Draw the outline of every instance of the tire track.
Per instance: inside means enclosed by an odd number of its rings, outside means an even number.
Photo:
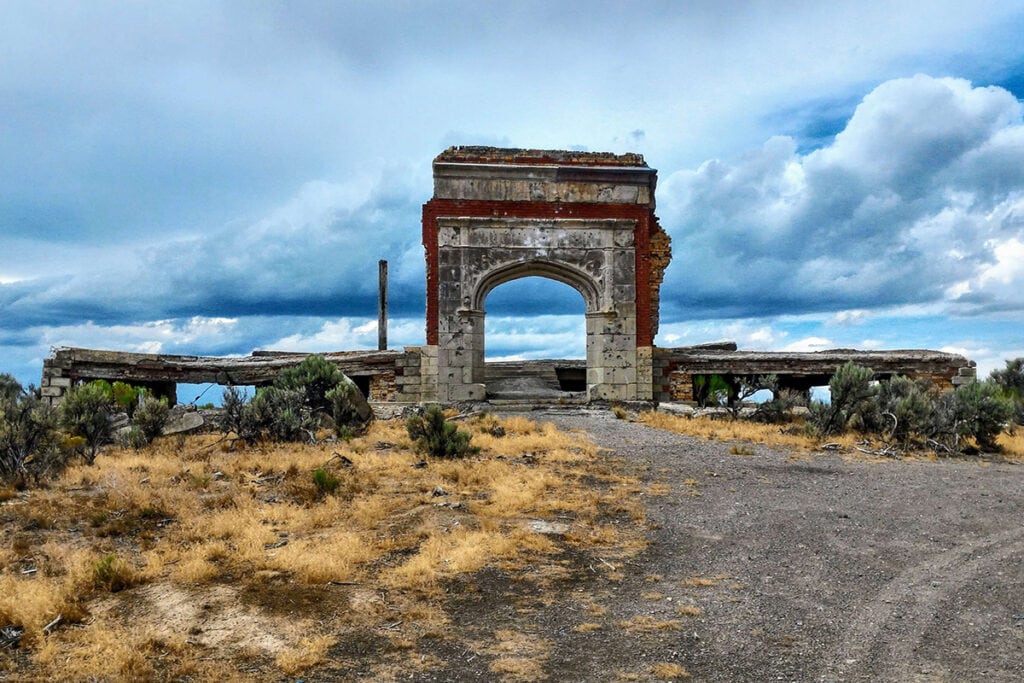
[[[846,630],[842,642],[824,664],[827,668],[819,678],[824,681],[878,680],[879,672],[885,672],[889,680],[909,680],[919,662],[914,659],[914,650],[920,643],[924,624],[937,613],[939,604],[972,578],[986,571],[990,566],[1004,561],[1011,557],[1024,555],[1024,529],[1017,528],[983,537],[980,541],[948,550],[901,573],[869,602],[861,607],[856,620]],[[906,628],[892,628],[897,622],[916,625],[914,633],[908,633]]]

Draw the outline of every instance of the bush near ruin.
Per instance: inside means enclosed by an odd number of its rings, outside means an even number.
[[[23,388],[11,375],[0,375],[0,481],[25,484],[31,481],[38,483],[60,473],[72,458],[80,456],[89,464],[93,463],[100,449],[119,440],[124,444],[139,448],[148,444],[161,432],[167,420],[169,410],[166,399],[155,399],[147,390],[120,382],[110,383],[100,380],[72,387],[59,407],[53,408],[43,401],[35,387]],[[132,419],[120,439],[115,439],[114,422],[120,408],[131,409]]]
[[[865,436],[879,438],[889,443],[888,449],[909,449],[926,447],[948,453],[979,451],[993,452],[1001,449],[997,437],[1021,422],[1024,411],[1024,359],[1008,360],[1006,370],[996,370],[988,380],[976,380],[943,393],[926,380],[915,380],[898,375],[881,381],[876,380],[871,369],[849,362],[838,368],[829,383],[831,402],[811,401],[804,425],[808,435],[816,439],[834,438],[850,432]],[[799,396],[778,389],[775,379],[769,376],[739,380],[729,388],[729,412],[735,419],[741,416],[740,402],[762,388],[771,390],[774,398],[757,406],[749,416],[750,421],[777,424],[795,421],[793,407],[803,402]],[[700,386],[707,389],[717,386],[714,377],[704,379]],[[716,395],[712,391],[703,394],[709,401]],[[649,417],[645,421],[657,422]]]
[[[54,468],[58,469],[65,458],[56,429],[56,414],[41,398],[34,388],[24,389],[10,374],[0,374],[0,481],[23,483],[28,479],[41,480]]]
[[[309,356],[296,366],[282,372],[272,386],[260,389],[249,402],[236,387],[228,387],[223,394],[224,417],[222,423],[223,432],[232,432],[240,439],[247,442],[266,441],[296,442],[315,441],[317,431],[326,427],[332,428],[339,436],[350,437],[365,432],[373,418],[372,410],[355,383],[322,356]]]
[[[459,429],[455,423],[447,419],[439,405],[431,403],[422,413],[409,416],[406,423],[407,433],[419,450],[437,458],[460,458],[475,451],[470,445],[471,435],[467,432]]]

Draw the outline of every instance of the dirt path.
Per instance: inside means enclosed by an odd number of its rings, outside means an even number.
[[[608,610],[598,619],[601,629],[579,635],[572,626],[594,620],[568,598],[546,610],[540,605],[530,618],[551,645],[545,669],[552,680],[613,680],[622,675],[650,679],[655,662],[680,664],[698,681],[955,681],[974,680],[1019,681],[1024,675],[1024,467],[1000,462],[956,461],[869,461],[832,455],[795,456],[754,445],[752,455],[730,455],[728,444],[709,443],[614,419],[609,413],[533,415],[568,429],[580,429],[640,471],[648,484],[663,484],[667,494],[649,497],[650,548],[628,567],[624,580],[575,587]],[[681,615],[679,605],[699,607],[700,616]],[[661,627],[674,619],[682,625]],[[631,630],[629,623],[649,626]]]

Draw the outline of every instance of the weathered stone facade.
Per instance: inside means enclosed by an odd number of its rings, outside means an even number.
[[[484,303],[489,292],[505,282],[528,276],[542,276],[565,283],[580,292],[586,307],[587,392],[591,399],[651,400],[651,346],[657,327],[658,288],[669,257],[669,241],[653,214],[656,173],[637,155],[483,148],[451,148],[434,159],[435,196],[423,208],[423,238],[427,262],[427,344],[437,348],[436,396],[443,402],[485,399],[484,360]],[[652,241],[658,246],[652,259]]]

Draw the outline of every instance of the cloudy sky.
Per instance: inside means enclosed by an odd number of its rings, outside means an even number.
[[[0,2],[0,370],[35,383],[50,347],[64,345],[171,353],[242,354],[261,348],[319,351],[375,347],[377,259],[391,262],[391,345],[422,344],[425,289],[419,211],[431,194],[430,160],[450,144],[641,152],[659,173],[658,214],[673,240],[674,257],[662,291],[661,347],[733,338],[746,349],[938,348],[966,353],[986,372],[1024,353],[1024,8],[1015,2],[908,1],[472,2]],[[530,279],[501,286],[487,299],[490,357],[582,357],[583,299],[562,284]]]

